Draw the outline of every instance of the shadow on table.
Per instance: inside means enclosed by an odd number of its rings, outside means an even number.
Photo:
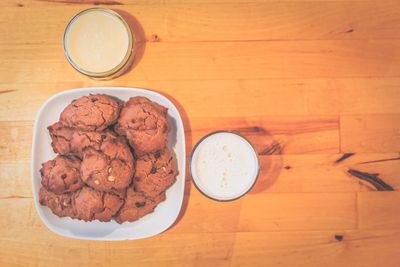
[[[179,102],[172,96],[166,93],[162,92],[157,92],[165,96],[175,105],[179,112],[182,119],[184,128],[185,136],[185,148],[190,154],[192,147],[192,134],[190,122],[187,114],[185,110]],[[192,184],[191,182],[191,178],[189,174],[188,165],[187,159],[188,159],[190,155],[186,154],[186,160],[185,158],[186,165],[184,197],[183,196],[182,206],[179,214],[173,225],[171,225],[169,229],[173,228],[177,224],[181,221],[185,214],[189,203],[190,193]]]
[[[112,9],[116,12],[123,17],[123,18],[128,24],[131,30],[134,37],[134,58],[131,66],[123,73],[126,74],[128,73],[137,66],[143,57],[145,51],[146,45],[146,38],[144,30],[142,26],[136,18],[126,11],[118,9]]]
[[[283,153],[284,146],[283,142],[277,140],[268,130],[263,127],[255,125],[250,125],[245,127],[232,129],[247,138],[252,144],[258,154],[260,166],[260,170],[258,178],[256,182],[252,188],[249,192],[250,194],[262,192],[268,189],[277,181],[279,176],[282,169],[283,162],[281,154]]]

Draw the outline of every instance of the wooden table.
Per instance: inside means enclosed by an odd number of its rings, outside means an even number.
[[[0,266],[167,266],[171,265],[224,266],[400,266],[400,193],[396,191],[379,192],[349,174],[348,169],[374,173],[397,190],[400,186],[400,5],[398,1],[311,1],[167,0],[119,0],[115,1],[75,0],[47,0],[39,1],[7,0],[0,3]],[[245,197],[229,203],[220,203],[208,199],[198,192],[187,174],[184,206],[176,224],[164,233],[144,240],[116,242],[97,242],[73,240],[55,235],[42,224],[33,205],[30,174],[32,124],[38,107],[51,95],[71,88],[106,85],[141,87],[161,92],[176,103],[184,119],[188,154],[199,137],[215,129],[233,129],[241,132],[255,143],[262,163],[262,172],[256,187]],[[76,12],[95,5],[128,12],[138,39],[138,53],[132,70],[118,79],[107,81],[94,81],[82,76],[71,68],[64,57],[61,42],[66,23]],[[345,153],[356,153],[349,158],[336,162]]]

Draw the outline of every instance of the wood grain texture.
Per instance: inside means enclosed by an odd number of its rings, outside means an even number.
[[[397,2],[365,1],[361,3],[334,1],[330,2],[324,1],[299,1],[291,3],[287,1],[278,1],[231,3],[206,2],[202,3],[187,2],[175,3],[153,3],[134,1],[98,1],[94,0],[86,1],[30,1],[4,4],[3,22],[0,26],[0,30],[6,30],[14,38],[1,40],[0,42],[27,43],[24,31],[17,31],[23,27],[27,27],[32,33],[29,40],[30,44],[47,43],[59,44],[59,33],[63,31],[66,23],[78,10],[99,5],[95,3],[110,3],[104,7],[127,11],[137,19],[145,30],[145,39],[151,41],[154,34],[158,36],[157,40],[163,42],[200,41],[212,42],[219,41],[304,40],[329,39],[333,40],[362,39],[398,39],[400,31],[396,25],[400,20],[400,16],[396,11]],[[63,8],[64,16],[60,18],[55,10]],[[16,15],[20,15],[21,19],[16,23],[11,19]],[[47,31],[42,30],[43,21],[47,22],[46,27]],[[51,7],[48,2],[54,3]]]
[[[397,229],[400,222],[400,217],[398,216],[400,208],[397,204],[400,200],[400,195],[398,192],[372,193],[365,192],[358,194],[358,201],[359,229]],[[379,214],[379,217],[375,217],[374,214]]]
[[[400,194],[400,140],[399,136],[400,108],[400,6],[398,1],[342,0],[313,1],[305,0],[249,0],[149,0],[8,0],[0,3],[0,266],[251,266],[399,266],[400,260]],[[122,86],[147,88],[165,95],[176,104],[184,120],[188,156],[197,141],[208,132],[223,129],[239,131],[253,142],[260,157],[261,171],[257,183],[247,195],[233,202],[215,202],[202,195],[187,176],[183,209],[176,223],[164,233],[144,240],[115,242],[95,242],[69,239],[58,236],[47,229],[36,214],[31,187],[31,176],[39,180],[39,174],[30,173],[32,128],[37,110],[49,96],[68,89],[94,86]],[[75,72],[65,60],[61,43],[66,22],[79,10],[96,6],[128,12],[138,40],[134,67],[124,75],[112,81],[94,81]],[[376,174],[394,188],[395,192],[377,192],[374,187],[347,173],[349,169]]]
[[[0,122],[0,147],[1,161],[10,160],[15,159],[13,160],[29,159],[31,155],[31,151],[32,127],[33,122],[29,121],[18,121],[16,122]]]
[[[318,40],[314,41],[266,41],[248,42],[244,41],[234,42],[184,42],[174,43],[150,42],[146,43],[143,56],[136,60],[135,67],[128,73],[115,80],[115,84],[125,81],[152,80],[241,79],[308,78],[399,77],[400,73],[400,40]],[[48,81],[57,77],[57,82],[67,82],[82,79],[81,75],[75,71],[65,60],[62,48],[59,43],[51,44],[46,43],[33,45],[15,44],[5,44],[0,46],[0,72],[5,74],[2,78],[4,83],[20,82],[24,83]]]
[[[183,265],[200,266],[207,264],[218,266],[263,266],[267,264],[271,266],[317,266],[323,264],[327,266],[335,266],[339,263],[345,265],[353,261],[355,266],[378,266],[380,262],[384,261],[386,266],[397,266],[398,262],[399,230],[365,230],[331,231],[303,231],[255,232],[223,233],[181,234],[167,234],[133,242],[126,241],[118,242],[104,242],[76,241],[49,234],[48,230],[39,226],[33,230],[11,228],[0,242],[3,249],[0,253],[0,263],[6,266],[31,265],[32,261],[40,265],[46,265],[59,264],[65,266],[73,266],[78,262],[85,265],[108,266],[114,265],[123,266],[131,266],[133,260],[136,266],[155,266],[161,262],[169,266],[179,266]],[[334,238],[338,234],[342,235],[344,239],[340,242]],[[82,251],[90,252],[91,258],[86,255]],[[46,247],[46,253],[43,253],[42,247]],[[34,239],[36,246],[31,246]],[[50,259],[48,255],[55,255]],[[359,259],[366,259],[367,263]],[[146,258],[142,255],[151,255]]]
[[[334,116],[310,117],[265,117],[262,119],[252,117],[240,118],[225,118],[221,117],[217,119],[204,118],[190,119],[190,133],[193,142],[197,142],[201,137],[211,132],[222,129],[238,132],[248,138],[254,145],[259,155],[280,154],[298,154],[335,153],[339,152],[339,126],[338,117]]]
[[[397,266],[399,262],[398,249],[400,236],[398,231],[358,231],[328,232],[298,232],[276,233],[247,233],[238,235],[233,257],[233,266],[265,266],[265,264],[272,266],[336,266],[340,265],[347,266],[350,262],[352,266],[378,266],[383,262],[388,266]],[[343,239],[340,243],[333,237],[337,234],[343,235]]]
[[[280,195],[268,194],[250,195],[242,201],[242,210],[240,214],[239,227],[240,231],[257,231],[276,230],[280,229],[285,230],[295,230],[301,227],[305,230],[326,230],[343,229],[341,230],[354,229],[356,226],[356,205],[354,193],[324,193],[320,194],[278,194]]]
[[[376,151],[385,152],[393,152],[400,151],[400,115],[396,114],[389,114],[385,115],[365,115],[341,116],[340,120],[341,132],[341,151],[346,152],[372,152]]]
[[[94,81],[78,76],[76,81],[63,82],[53,81],[43,81],[23,83],[0,83],[0,96],[4,103],[0,107],[0,120],[33,120],[38,109],[49,96],[67,89],[83,87],[104,86],[113,85],[154,89],[172,99],[178,103],[183,115],[191,118],[204,117],[212,118],[236,116],[245,117],[278,116],[306,116],[368,114],[378,114],[397,113],[399,108],[400,90],[400,78],[388,78],[314,79],[273,79],[251,80],[196,80],[128,81]],[[242,97],[244,92],[252,97]],[[203,104],[207,102],[207,109]],[[41,93],[35,93],[38,89]]]
[[[261,168],[261,172],[257,183],[249,194],[270,193],[330,193],[357,192],[374,191],[375,189],[370,185],[361,181],[354,177],[350,176],[347,172],[348,168],[370,173],[378,173],[382,179],[396,189],[400,189],[400,181],[397,176],[400,170],[400,159],[398,153],[382,153],[378,154],[372,153],[357,154],[339,163],[335,163],[336,160],[342,157],[342,154],[276,155],[260,156]],[[30,159],[20,160],[1,160],[0,165],[4,179],[0,179],[0,199],[15,198],[31,198],[32,194],[30,186],[31,182],[30,163]],[[190,187],[190,177],[187,177],[188,193],[193,194],[198,191],[194,188]],[[193,211],[194,222],[199,219],[195,215],[202,216],[203,212]],[[207,209],[211,205],[198,204],[199,208],[204,205]],[[40,174],[32,174],[38,179]],[[228,206],[225,202],[221,207],[226,207]],[[202,199],[201,194],[198,200]]]
[[[104,0],[100,1],[94,0],[19,0],[10,0],[8,1],[4,1],[0,3],[0,6],[5,7],[24,7],[47,6],[47,7],[51,4],[61,6],[69,6],[73,5],[82,6],[100,6],[105,7],[122,6],[126,5],[127,6],[135,4],[146,5],[155,5],[159,6],[175,4],[224,4],[247,3],[265,3],[284,2],[289,3],[294,2],[298,2],[302,3],[307,2],[317,2],[315,3],[324,2],[322,3],[331,2],[343,2],[341,3],[350,2],[360,2],[364,3],[373,2],[370,0],[287,0],[283,1],[277,0],[147,0],[121,0],[117,1],[113,0]]]

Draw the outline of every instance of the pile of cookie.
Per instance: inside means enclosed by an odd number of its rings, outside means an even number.
[[[175,160],[171,152],[167,147],[167,143],[169,128],[166,108],[144,97],[133,97],[124,103],[120,100],[108,95],[97,94],[82,97],[71,102],[61,113],[59,121],[48,127],[53,149],[57,156],[52,160],[43,163],[40,171],[42,187],[39,192],[39,203],[48,207],[56,215],[60,217],[69,217],[86,221],[97,220],[107,222],[113,218],[119,223],[134,221],[152,212],[159,203],[166,199],[165,191],[176,181],[178,173]]]

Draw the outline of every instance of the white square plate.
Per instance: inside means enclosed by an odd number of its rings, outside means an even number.
[[[32,182],[33,196],[37,212],[45,225],[54,232],[62,236],[81,239],[94,240],[130,240],[139,239],[152,236],[161,233],[171,226],[175,221],[180,211],[184,193],[185,167],[185,142],[184,129],[180,115],[176,107],[165,97],[157,93],[143,89],[133,88],[109,87],[95,87],[87,88],[75,89],[59,93],[49,98],[38,111],[33,130],[32,155]],[[158,205],[154,212],[132,223],[127,222],[123,224],[118,224],[113,220],[110,222],[104,222],[96,221],[86,222],[69,218],[60,218],[55,215],[46,207],[41,205],[38,201],[38,194],[40,187],[40,172],[41,164],[48,160],[52,159],[56,156],[51,147],[51,139],[48,132],[47,127],[57,121],[61,112],[72,100],[90,94],[107,94],[118,98],[125,101],[134,96],[143,96],[168,108],[168,117],[171,127],[169,138],[168,145],[174,152],[177,162],[179,173],[177,180],[167,191],[166,196],[166,200]]]

